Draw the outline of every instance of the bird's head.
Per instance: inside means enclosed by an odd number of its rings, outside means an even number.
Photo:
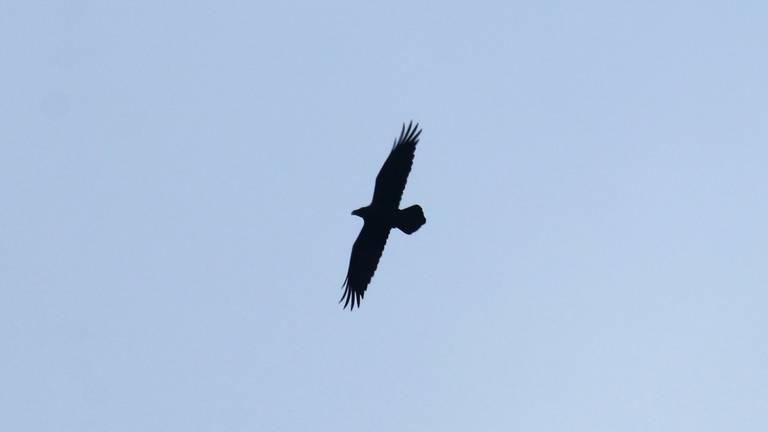
[[[360,208],[355,210],[351,212],[351,214],[362,218],[365,218],[368,208],[366,207],[362,207]]]

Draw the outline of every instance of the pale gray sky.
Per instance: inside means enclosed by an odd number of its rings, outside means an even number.
[[[0,147],[0,317],[0,429],[10,431],[768,431],[768,171],[767,4],[759,1],[569,2],[365,2],[11,1],[0,3]],[[348,212],[369,202],[375,176],[404,120],[418,120],[424,129],[403,204],[421,203],[429,222],[412,237],[394,232],[361,309],[349,313],[336,304],[360,220]]]

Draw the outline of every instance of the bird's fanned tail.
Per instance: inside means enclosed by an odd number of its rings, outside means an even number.
[[[405,233],[410,235],[419,229],[426,221],[422,208],[418,205],[414,205],[405,209],[399,210],[395,222],[395,227]]]

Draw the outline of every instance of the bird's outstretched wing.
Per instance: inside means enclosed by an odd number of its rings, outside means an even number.
[[[413,162],[415,150],[421,132],[418,123],[414,126],[411,121],[406,129],[405,123],[398,138],[395,143],[389,155],[377,176],[372,203],[372,207],[387,208],[398,208]]]
[[[375,272],[384,249],[390,231],[389,227],[366,223],[363,227],[353,246],[347,276],[343,285],[345,290],[339,302],[345,300],[344,309],[351,303],[350,310],[354,309],[356,302],[358,307]]]

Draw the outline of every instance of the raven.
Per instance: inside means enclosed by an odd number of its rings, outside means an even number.
[[[403,124],[400,136],[396,140],[390,153],[376,177],[375,188],[371,204],[353,211],[351,214],[363,218],[364,225],[353,246],[347,275],[343,285],[345,290],[339,302],[345,300],[344,308],[351,304],[350,310],[354,309],[356,302],[358,307],[373,276],[383,251],[391,229],[396,227],[407,234],[411,234],[419,229],[426,221],[422,209],[418,204],[399,210],[400,201],[412,166],[416,146],[421,132],[417,123],[414,128],[412,120],[407,127]]]

